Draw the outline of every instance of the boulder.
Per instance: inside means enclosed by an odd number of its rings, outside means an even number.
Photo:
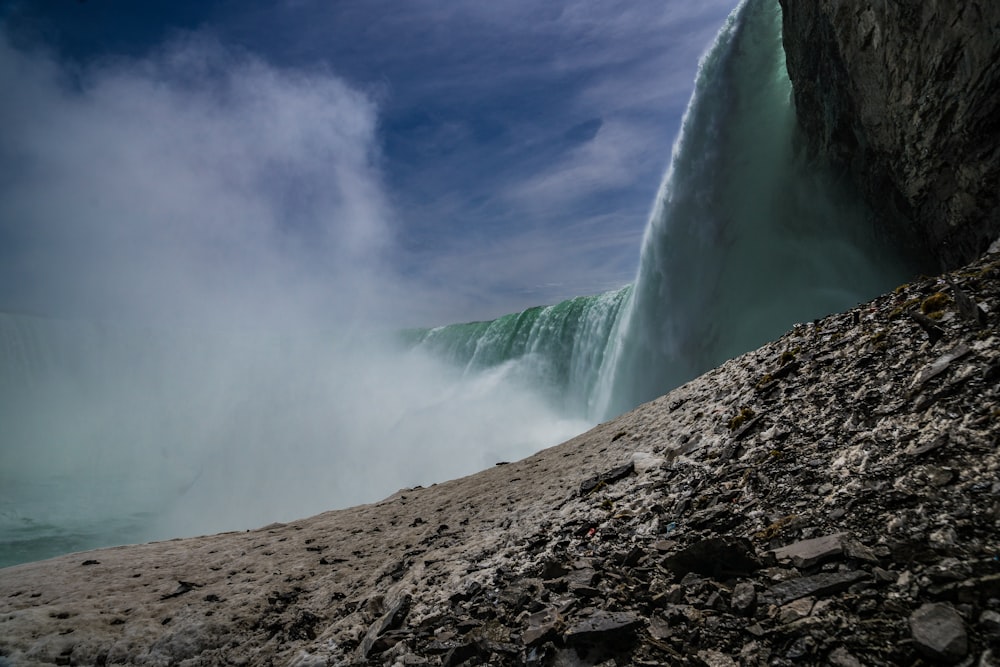
[[[914,643],[923,654],[933,660],[949,663],[957,663],[968,654],[968,638],[964,623],[961,617],[950,605],[938,603],[926,603],[919,608],[909,617],[909,625]]]

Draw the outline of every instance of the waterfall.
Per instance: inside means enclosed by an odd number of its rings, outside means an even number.
[[[797,149],[795,117],[781,42],[781,15],[777,0],[746,0],[733,12],[701,61],[695,87],[645,231],[635,283],[614,291],[529,309],[492,320],[402,332],[390,340],[332,332],[180,330],[0,314],[0,565],[108,544],[255,526],[379,498],[403,486],[430,483],[530,454],[666,392],[724,361],[781,334],[795,324],[851,307],[906,280],[908,267],[874,235],[869,211],[853,189],[822,165],[810,163]]]
[[[574,377],[559,375],[553,387],[567,394],[569,406],[591,420],[608,418],[656,397],[710,369],[787,331],[792,325],[851,307],[904,281],[910,272],[904,261],[874,234],[870,211],[853,188],[821,164],[810,163],[796,148],[796,122],[781,40],[781,11],[776,0],[747,0],[734,10],[700,63],[695,88],[647,224],[634,289],[627,288],[591,299],[616,301],[616,307],[598,310],[576,334],[586,341],[585,349],[601,351],[582,358],[593,366]],[[563,364],[573,345],[540,342],[550,332],[532,330],[528,347],[515,340],[525,332],[517,325],[535,310],[484,323],[434,330],[427,338],[463,337],[463,350],[439,350],[460,363],[484,364],[514,358],[528,351],[541,353],[537,365]],[[539,312],[558,312],[581,300],[573,300]]]

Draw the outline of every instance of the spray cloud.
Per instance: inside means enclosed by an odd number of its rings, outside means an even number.
[[[404,353],[372,332],[392,330],[395,316],[436,298],[404,285],[392,271],[393,212],[378,169],[376,105],[328,71],[281,69],[197,35],[187,35],[141,60],[108,60],[72,69],[45,53],[20,51],[0,36],[0,124],[4,129],[0,145],[0,311],[0,362],[5,372],[0,384],[0,530],[12,545],[47,532],[64,535],[66,549],[98,545],[110,521],[121,521],[119,542],[260,525],[380,497],[401,487],[465,474],[499,460],[522,456],[583,429],[582,422],[557,418],[519,382],[516,363],[465,377],[415,353]],[[46,554],[6,555],[19,561]]]

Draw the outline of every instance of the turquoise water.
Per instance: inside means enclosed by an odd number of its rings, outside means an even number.
[[[852,306],[906,280],[907,266],[872,235],[869,213],[849,187],[796,153],[794,114],[780,40],[780,9],[774,0],[748,0],[735,10],[702,61],[691,101],[649,218],[635,283],[614,291],[530,309],[486,322],[456,324],[390,336],[298,333],[176,331],[0,314],[0,566],[98,546],[248,528],[378,499],[400,488],[461,476],[565,440],[805,321]]]
[[[410,331],[406,337],[409,345],[459,366],[464,374],[475,374],[513,360],[526,362],[533,386],[547,393],[549,399],[565,411],[592,418],[599,408],[593,402],[612,338],[623,308],[630,299],[632,288],[627,286],[618,290],[594,296],[578,297],[551,306],[537,307],[489,321],[450,325],[422,331]]]

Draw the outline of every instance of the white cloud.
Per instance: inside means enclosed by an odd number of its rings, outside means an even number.
[[[353,327],[388,311],[419,309],[436,303],[415,284],[403,285],[389,268],[394,231],[375,152],[375,107],[329,72],[284,70],[197,37],[172,44],[145,60],[117,60],[74,71],[45,54],[20,52],[0,39],[0,306],[101,320],[97,323],[0,314],[0,474],[18,482],[0,538],[13,523],[50,526],[55,534],[94,535],[75,547],[260,525],[378,498],[404,485],[431,483],[525,455],[581,431],[588,423],[556,411],[534,384],[530,360],[470,376]]]
[[[146,59],[105,61],[80,70],[64,68],[44,53],[22,54],[0,37],[0,83],[5,91],[0,111],[4,134],[0,154],[6,177],[0,180],[0,232],[18,248],[5,273],[5,300],[30,309],[112,317],[206,317],[218,312],[244,317],[267,311],[279,318],[318,312],[370,280],[390,239],[389,210],[382,190],[375,149],[375,108],[371,102],[326,71],[281,71],[247,54],[235,53],[206,38],[193,36],[173,43]]]

